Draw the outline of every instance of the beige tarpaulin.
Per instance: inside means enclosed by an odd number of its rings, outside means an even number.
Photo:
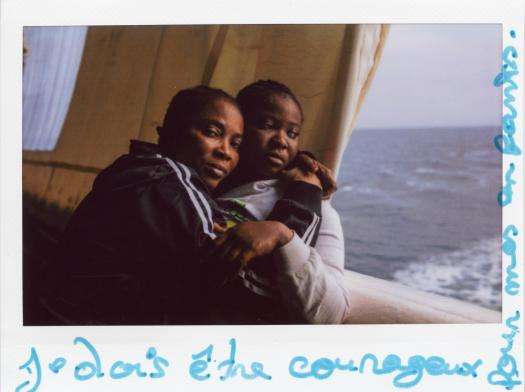
[[[160,124],[169,101],[177,90],[202,83],[221,88],[233,94],[246,84],[259,79],[271,78],[289,85],[301,101],[305,114],[305,122],[301,138],[302,148],[310,150],[331,167],[336,168],[355,123],[358,111],[379,60],[388,29],[381,25],[237,25],[233,26],[193,26],[89,27],[77,82],[64,125],[55,150],[48,152],[24,151],[23,183],[25,191],[63,208],[74,208],[89,189],[95,174],[127,150],[129,139],[156,140],[155,127]]]

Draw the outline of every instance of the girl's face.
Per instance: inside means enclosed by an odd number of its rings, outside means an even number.
[[[176,160],[194,169],[211,190],[215,189],[218,184],[235,168],[239,159],[239,150],[242,139],[243,129],[243,118],[237,107],[225,99],[216,99],[206,106],[197,118],[177,141],[173,155]]]
[[[293,99],[285,95],[274,94],[271,99],[261,104],[260,110],[250,118],[245,119],[246,130],[242,147],[242,162],[243,167],[250,170],[260,179],[264,179],[273,177],[293,160],[298,152],[300,127],[302,123],[302,115],[300,109]]]

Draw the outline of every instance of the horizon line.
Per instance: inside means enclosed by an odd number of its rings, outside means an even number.
[[[353,131],[360,130],[366,131],[385,130],[408,130],[412,131],[425,130],[442,130],[457,129],[461,129],[465,130],[468,129],[491,128],[489,129],[496,128],[502,128],[502,125],[488,125],[484,125],[452,126],[438,126],[418,127],[414,126],[404,127],[355,127]]]

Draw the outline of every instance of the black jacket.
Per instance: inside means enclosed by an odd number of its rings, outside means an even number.
[[[47,279],[47,289],[42,302],[57,324],[193,324],[208,323],[209,300],[225,281],[238,267],[204,257],[211,240],[215,238],[212,222],[223,220],[222,212],[213,201],[205,185],[192,169],[161,155],[156,145],[132,140],[129,154],[122,156],[98,175],[94,182],[92,190],[80,204],[70,219],[59,246],[56,262]],[[304,193],[304,185],[297,184],[297,199],[281,199],[275,206],[272,219],[280,220],[299,233],[309,226],[314,211],[320,217],[320,194],[311,189]]]

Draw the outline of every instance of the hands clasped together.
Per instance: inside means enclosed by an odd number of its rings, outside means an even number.
[[[268,220],[269,221],[254,221],[242,222],[231,228],[227,229],[217,223],[214,224],[214,232],[220,236],[214,242],[214,246],[210,252],[209,257],[228,262],[236,263],[245,266],[256,258],[270,254],[276,249],[288,243],[293,238],[293,231],[281,222]],[[302,181],[320,188],[323,192],[323,198],[329,198],[337,188],[336,183],[331,170],[305,153],[299,153],[292,167],[281,172],[280,179],[290,182],[295,181]]]

